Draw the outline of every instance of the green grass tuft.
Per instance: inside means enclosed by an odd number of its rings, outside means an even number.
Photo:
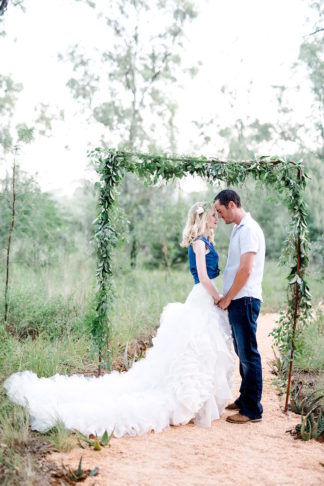
[[[75,434],[69,430],[66,429],[64,425],[60,422],[58,422],[55,427],[52,428],[46,435],[46,436],[49,441],[54,447],[56,451],[63,452],[71,451],[70,450],[77,445],[77,438]]]
[[[322,313],[318,313],[317,318],[308,325],[303,331],[299,339],[298,347],[301,351],[296,355],[295,362],[295,367],[302,371],[320,372],[320,371],[324,372],[324,317]]]

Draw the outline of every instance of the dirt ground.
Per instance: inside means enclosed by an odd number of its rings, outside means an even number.
[[[281,403],[272,384],[273,376],[270,371],[269,362],[273,357],[271,346],[271,340],[268,335],[274,325],[276,314],[260,315],[258,330],[258,341],[263,363],[264,381],[263,401],[264,413],[262,422],[242,425],[230,424],[225,421],[226,416],[233,412],[224,412],[220,420],[215,421],[210,429],[205,429],[189,424],[185,426],[171,427],[158,434],[153,433],[133,438],[112,439],[110,448],[103,449],[99,452],[77,448],[68,453],[55,453],[50,456],[50,460],[76,468],[82,454],[83,466],[87,468],[100,467],[99,475],[95,478],[89,478],[82,484],[89,485],[139,485],[143,486],[168,485],[223,485],[324,485],[324,445],[314,441],[304,442],[294,439],[287,431],[299,422],[299,417],[291,413],[283,414]],[[240,386],[239,373],[236,365],[235,390]]]

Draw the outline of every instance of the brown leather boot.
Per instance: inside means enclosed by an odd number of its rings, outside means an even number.
[[[244,424],[250,422],[259,422],[263,419],[259,418],[255,419],[251,419],[251,418],[246,416],[239,413],[232,415],[227,417],[226,420],[227,422],[237,424]]]
[[[239,410],[239,409],[238,405],[234,402],[229,404],[225,407],[225,409],[230,410]]]

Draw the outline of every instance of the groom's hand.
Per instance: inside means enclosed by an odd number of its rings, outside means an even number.
[[[222,310],[226,310],[230,304],[231,300],[226,295],[219,300],[218,305]]]

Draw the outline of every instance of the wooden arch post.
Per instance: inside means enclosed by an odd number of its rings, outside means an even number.
[[[295,286],[295,299],[294,306],[293,323],[291,345],[289,365],[286,393],[284,412],[287,413],[288,409],[290,390],[292,374],[293,362],[295,347],[295,340],[299,311],[299,305],[300,297],[298,281],[296,281]],[[301,268],[301,242],[300,227],[298,227],[298,230],[296,246],[297,246],[296,251],[297,254],[296,271],[299,278],[301,277],[300,272]],[[297,177],[298,184],[302,184],[302,170],[299,166]]]

